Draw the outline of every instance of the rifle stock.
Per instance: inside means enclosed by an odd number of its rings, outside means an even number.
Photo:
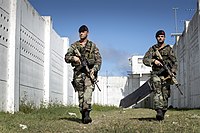
[[[175,76],[170,70],[163,60],[163,59],[159,51],[158,50],[157,48],[156,51],[156,55],[158,56],[159,60],[159,62],[160,60],[162,64],[164,69],[167,71],[173,83],[177,88],[179,91],[182,96],[183,94],[183,93],[180,88],[179,85],[180,87],[180,85],[177,80]]]

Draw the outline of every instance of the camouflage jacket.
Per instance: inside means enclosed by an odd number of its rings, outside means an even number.
[[[144,58],[143,59],[143,63],[147,66],[151,66],[153,71],[156,72],[156,71],[160,71],[162,67],[163,66],[158,66],[154,64],[155,59],[156,60],[160,60],[159,59],[155,52],[157,48],[160,53],[162,57],[165,64],[167,64],[167,65],[174,74],[176,73],[177,69],[177,60],[172,48],[168,45],[165,44],[164,47],[160,48],[157,43],[151,47],[149,49],[145,54]]]
[[[75,52],[75,48],[76,50],[77,48],[80,53],[82,57],[83,55],[86,59],[88,63],[88,67],[91,69],[94,69],[95,72],[99,71],[101,67],[102,60],[99,50],[96,45],[97,44],[95,44],[91,41],[88,40],[88,41],[85,46],[84,48],[82,45],[80,45],[79,41],[74,42],[76,43],[71,44],[71,45],[68,49],[67,54],[66,52],[65,59],[66,63],[71,63],[72,66],[76,68],[77,66],[78,68],[80,64],[76,64],[73,57],[76,56],[77,56]]]

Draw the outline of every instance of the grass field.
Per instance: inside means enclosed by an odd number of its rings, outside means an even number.
[[[148,109],[139,108],[135,109],[129,109],[123,110],[116,107],[110,106],[104,106],[94,105],[91,115],[93,122],[89,124],[82,124],[81,122],[79,110],[77,107],[71,106],[66,107],[62,106],[51,106],[47,108],[33,109],[28,108],[24,108],[20,111],[14,114],[0,112],[0,132],[5,133],[200,133],[200,110],[197,109],[193,110],[169,110],[166,114],[165,120],[160,122],[155,119],[156,112],[154,110]]]

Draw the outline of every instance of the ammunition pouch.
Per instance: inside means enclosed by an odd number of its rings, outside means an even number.
[[[87,59],[88,65],[89,66],[93,66],[95,62],[96,61],[92,58],[93,59]]]
[[[85,81],[85,77],[82,76],[81,78],[74,78],[72,82],[71,82],[74,88],[75,92],[78,91],[84,91]]]
[[[83,66],[81,65],[77,66],[73,69],[78,72],[82,70],[80,69],[83,69]]]

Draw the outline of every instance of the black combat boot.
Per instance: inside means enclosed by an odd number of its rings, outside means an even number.
[[[163,114],[162,109],[158,109],[156,110],[157,112],[156,118],[158,121],[162,121],[164,118]]]
[[[90,112],[91,111],[88,110],[84,111],[85,116],[83,120],[83,123],[86,124],[93,122],[92,121],[91,117],[90,116]]]
[[[165,115],[165,114],[167,110],[162,110],[163,116],[163,120]]]
[[[82,115],[82,123],[84,123],[85,113],[84,111],[80,111],[80,112]]]

